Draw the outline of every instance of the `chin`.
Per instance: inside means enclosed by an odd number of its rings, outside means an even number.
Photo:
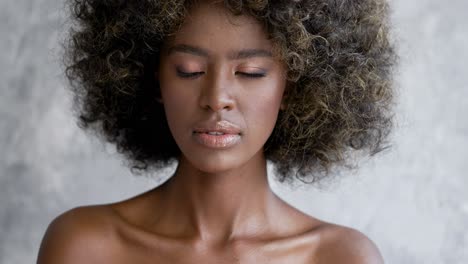
[[[199,155],[196,157],[186,157],[187,161],[189,161],[194,168],[201,171],[205,173],[213,174],[217,174],[229,171],[237,168],[242,166],[246,161],[243,162],[233,157],[228,157],[225,155]]]
[[[263,147],[255,153],[245,152],[233,152],[203,153],[197,152],[192,155],[187,155],[183,154],[183,160],[193,169],[208,174],[217,174],[228,173],[232,171],[238,171],[248,167],[254,168],[264,159],[263,154]]]

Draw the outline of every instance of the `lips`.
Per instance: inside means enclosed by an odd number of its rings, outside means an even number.
[[[207,147],[213,149],[224,149],[232,147],[238,144],[240,141],[241,136],[238,134],[230,134],[216,135],[212,135],[208,133],[194,133],[193,136],[196,142],[197,142],[205,147]]]
[[[225,149],[233,147],[240,143],[241,137],[241,129],[237,126],[230,122],[225,120],[215,122],[211,122],[200,124],[193,130],[193,137],[195,141],[204,146],[213,149]]]
[[[201,124],[194,128],[194,133],[205,133],[211,135],[219,135],[217,136],[228,134],[240,135],[241,131],[239,127],[228,121],[224,120],[221,121],[205,123]]]

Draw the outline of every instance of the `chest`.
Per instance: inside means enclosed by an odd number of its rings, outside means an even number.
[[[194,246],[175,244],[160,244],[151,247],[145,246],[130,246],[120,251],[118,259],[113,263],[166,264],[190,264],[194,263],[215,264],[235,264],[233,263],[259,264],[263,263],[274,264],[294,263],[301,264],[301,263],[314,264],[314,254],[310,247],[307,249],[303,247],[292,247],[285,245],[250,245],[248,244],[240,246],[223,248],[211,248],[200,246]]]

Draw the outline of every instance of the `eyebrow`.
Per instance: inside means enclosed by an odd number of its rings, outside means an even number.
[[[245,49],[229,54],[228,57],[231,60],[235,60],[251,58],[256,57],[273,57],[272,52],[264,49]],[[199,47],[183,44],[179,44],[169,48],[167,54],[170,55],[177,52],[185,53],[206,58],[210,57],[210,52],[207,50]]]
[[[230,56],[230,59],[243,59],[255,57],[273,57],[273,54],[269,51],[261,49],[244,49],[235,54],[235,56]]]
[[[203,57],[209,57],[209,53],[208,51],[198,47],[182,44],[178,44],[180,45],[171,46],[168,50],[167,54],[170,55],[177,52],[190,54],[193,55]]]

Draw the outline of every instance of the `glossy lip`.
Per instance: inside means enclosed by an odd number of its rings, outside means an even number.
[[[237,134],[211,135],[206,133],[194,133],[193,135],[195,139],[195,141],[204,146],[209,148],[218,149],[223,149],[227,148],[232,147],[240,142],[240,136],[241,135]]]
[[[225,134],[229,134],[240,135],[241,131],[239,127],[230,122],[225,120],[220,120],[222,121],[214,122],[209,122],[201,124],[195,127],[193,131],[195,133],[221,132]]]
[[[209,148],[219,149],[223,149],[231,147],[239,143],[241,136],[241,131],[239,127],[225,120],[215,122],[209,122],[198,125],[193,131],[193,136],[196,141],[202,145]],[[224,134],[222,135],[213,135],[207,134],[210,132],[219,132]]]

